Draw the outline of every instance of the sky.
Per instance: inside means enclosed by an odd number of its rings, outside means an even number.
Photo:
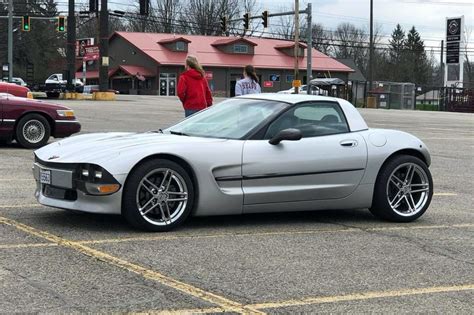
[[[446,17],[456,17],[464,15],[465,26],[472,31],[469,41],[473,43],[469,46],[474,48],[474,0],[373,0],[374,20],[375,25],[380,28],[380,34],[389,36],[398,22],[407,31],[414,25],[427,46],[439,46],[441,40],[445,38],[445,31]],[[308,1],[312,3],[313,13],[313,22],[323,24],[324,28],[334,30],[340,22],[349,22],[369,30],[370,0],[300,0],[300,9],[306,9]],[[283,7],[292,8],[295,0],[258,0],[264,9],[279,12]]]

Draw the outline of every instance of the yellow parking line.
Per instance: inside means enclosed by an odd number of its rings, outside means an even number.
[[[274,302],[268,302],[244,305],[253,309],[262,310],[289,307],[315,305],[327,303],[348,302],[348,301],[367,300],[378,298],[392,298],[417,295],[456,292],[474,290],[474,284],[466,284],[462,285],[446,286],[418,288],[410,288],[388,291],[363,292],[334,296],[309,297],[284,301]],[[171,310],[149,311],[137,313],[131,313],[134,315],[171,315],[194,314],[200,314],[224,312],[223,308],[206,308],[202,309],[189,309]]]
[[[154,310],[150,311],[129,313],[129,315],[185,315],[200,314],[217,313],[221,313],[226,312],[226,310],[222,308],[216,307],[214,308],[189,309],[171,310]]]
[[[334,296],[311,297],[278,302],[261,303],[246,305],[256,309],[266,309],[299,306],[341,302],[372,299],[379,298],[385,298],[407,296],[425,294],[441,293],[456,292],[474,290],[474,284],[463,284],[465,285],[446,286],[419,288],[411,288],[388,291],[362,292],[344,295]]]
[[[0,249],[13,249],[28,248],[47,247],[54,247],[59,245],[55,243],[24,243],[22,244],[0,244]]]
[[[474,224],[465,223],[467,224],[439,225],[422,225],[418,226],[408,225],[403,226],[381,227],[366,228],[362,227],[358,228],[329,229],[323,230],[289,230],[266,232],[247,232],[225,233],[221,233],[194,235],[187,234],[185,235],[160,235],[154,236],[132,237],[118,238],[94,240],[89,240],[77,241],[78,244],[99,244],[116,243],[138,241],[154,241],[171,240],[191,238],[192,239],[205,239],[225,237],[252,236],[263,236],[286,235],[316,234],[321,233],[359,232],[382,231],[387,231],[427,229],[467,228],[474,227]]]
[[[86,246],[82,244],[62,238],[52,234],[4,217],[0,217],[0,223],[15,227],[17,229],[59,245],[73,250],[106,263],[134,273],[184,293],[217,305],[230,312],[237,312],[247,314],[264,314],[264,312],[248,307],[219,295],[204,290],[164,275],[160,273],[125,260]]]
[[[432,195],[437,196],[456,196],[459,194],[455,193],[435,193]]]
[[[8,179],[6,178],[2,178],[1,180],[0,178],[0,182],[3,181],[34,181],[34,178],[24,179],[18,179],[12,178]]]

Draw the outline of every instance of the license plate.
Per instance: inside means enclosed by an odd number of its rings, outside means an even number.
[[[43,184],[51,184],[51,170],[48,170],[40,169],[40,182]]]

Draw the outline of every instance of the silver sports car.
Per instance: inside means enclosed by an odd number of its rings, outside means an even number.
[[[34,176],[37,183],[36,198],[41,204],[53,207],[95,213],[121,214],[135,227],[155,231],[165,231],[182,224],[191,213],[196,216],[225,215],[264,212],[367,208],[378,217],[392,221],[405,222],[415,220],[427,210],[433,194],[433,183],[429,169],[430,155],[426,145],[416,137],[401,131],[369,128],[355,107],[345,100],[321,96],[272,94],[260,94],[229,99],[196,114],[165,130],[142,133],[108,133],[86,134],[59,141],[35,151]]]

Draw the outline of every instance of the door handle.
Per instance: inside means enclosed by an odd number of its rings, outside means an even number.
[[[356,140],[344,140],[340,142],[340,145],[346,147],[356,147],[358,145],[358,141]]]

